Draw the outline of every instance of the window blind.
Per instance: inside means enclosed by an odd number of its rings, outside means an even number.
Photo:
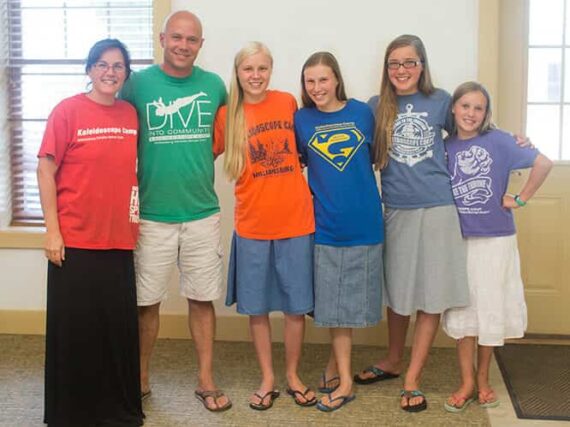
[[[11,216],[11,200],[10,171],[9,129],[8,126],[8,90],[0,90],[0,227],[5,227],[10,224]],[[0,0],[0,88],[8,88],[8,33],[7,4],[5,0]]]
[[[153,51],[152,14],[152,0],[7,0],[8,42],[8,120],[10,153],[12,225],[42,223],[42,215],[36,177],[37,155],[48,115],[55,105],[64,98],[85,91],[88,81],[84,71],[84,61],[93,42],[107,37],[119,39],[128,46],[134,69],[152,63]]]

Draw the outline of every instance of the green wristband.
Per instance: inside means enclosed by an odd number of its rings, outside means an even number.
[[[516,195],[514,198],[514,200],[517,204],[518,206],[522,207],[526,206],[527,203],[524,201],[520,199],[519,195]]]

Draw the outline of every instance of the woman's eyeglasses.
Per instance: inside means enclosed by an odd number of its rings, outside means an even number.
[[[93,65],[95,69],[101,72],[107,72],[111,67],[114,73],[120,73],[125,72],[126,68],[124,64],[120,63],[109,64],[103,61],[98,62]]]
[[[400,67],[404,67],[406,69],[411,69],[416,67],[422,63],[422,61],[418,60],[406,60],[402,62],[392,61],[387,63],[386,67],[390,70],[399,70]]]

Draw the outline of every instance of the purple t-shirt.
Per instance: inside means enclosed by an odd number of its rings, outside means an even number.
[[[502,199],[507,190],[509,175],[512,170],[531,167],[538,154],[538,150],[530,148],[520,148],[513,137],[507,133],[496,129],[466,140],[461,140],[456,137],[450,138],[446,144],[448,156],[448,167],[452,182],[452,191],[459,213],[462,232],[464,237],[484,237],[505,236],[515,234],[515,226],[511,210],[502,207]]]

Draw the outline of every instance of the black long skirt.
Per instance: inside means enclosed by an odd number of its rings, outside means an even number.
[[[141,404],[138,325],[134,268],[132,250],[91,250],[66,248],[65,260],[61,268],[49,263],[48,270],[44,422],[53,427],[65,426],[74,427],[109,426],[117,427],[142,425],[144,417]]]

